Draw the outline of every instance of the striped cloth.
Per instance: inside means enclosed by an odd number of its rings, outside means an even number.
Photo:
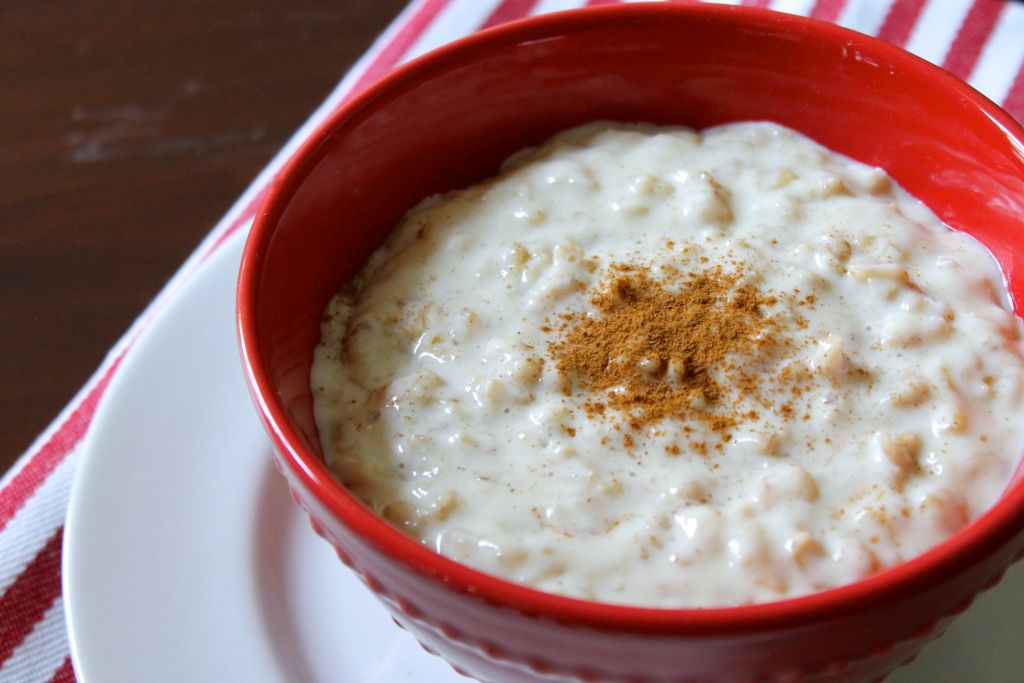
[[[589,5],[610,4],[610,0],[416,0],[407,7],[253,183],[114,348],[89,382],[0,482],[0,683],[73,682],[75,678],[69,656],[60,583],[61,542],[69,490],[84,438],[97,405],[122,360],[140,334],[229,235],[248,228],[272,178],[302,140],[344,100],[397,65],[446,42],[476,30],[526,16]],[[1019,120],[1024,120],[1024,3],[1007,0],[736,0],[729,2],[812,16],[880,37],[948,69],[1002,105]]]

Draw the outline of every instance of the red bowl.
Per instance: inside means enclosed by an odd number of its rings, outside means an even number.
[[[496,28],[453,43],[393,72],[341,108],[309,139],[276,180],[256,220],[244,252],[238,292],[238,326],[248,380],[284,476],[316,529],[427,649],[446,658],[457,670],[487,681],[873,681],[908,660],[1024,552],[1024,483],[1020,468],[1000,501],[988,513],[946,542],[913,560],[858,583],[796,599],[746,607],[659,610],[602,604],[546,594],[475,571],[438,555],[384,523],[334,480],[322,461],[311,409],[309,372],[323,309],[407,210],[428,195],[468,185],[489,176],[509,154],[585,121],[608,119],[703,127],[741,120],[772,120],[799,130],[835,151],[883,168],[951,225],[978,237],[1000,260],[1017,301],[1024,293],[1024,275],[1017,266],[1024,253],[1024,131],[1005,112],[957,79],[912,55],[874,39],[824,23],[766,11],[713,5],[668,4],[609,6],[539,17]]]

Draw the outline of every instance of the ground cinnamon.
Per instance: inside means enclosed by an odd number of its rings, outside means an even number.
[[[734,372],[736,357],[757,352],[767,335],[777,333],[777,325],[766,312],[777,300],[745,282],[739,270],[727,272],[720,266],[684,273],[669,269],[657,280],[643,267],[631,264],[616,264],[590,299],[597,313],[575,312],[562,315],[559,338],[549,343],[549,350],[559,371],[571,379],[575,390],[586,392],[585,410],[593,418],[610,409],[623,416],[630,427],[637,428],[668,418],[696,419],[727,439],[728,431],[745,417],[757,417],[734,410],[728,389],[722,383],[725,375],[749,382],[744,372]]]

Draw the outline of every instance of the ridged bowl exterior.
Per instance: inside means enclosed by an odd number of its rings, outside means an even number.
[[[298,481],[291,481],[293,495],[310,516],[313,529],[334,547],[339,557],[381,599],[397,623],[412,633],[427,650],[448,660],[458,672],[488,683],[520,683],[527,681],[554,683],[855,683],[879,680],[893,669],[912,660],[925,643],[941,635],[951,619],[969,607],[977,593],[998,581],[1024,545],[1024,534],[993,556],[980,559],[954,578],[923,591],[869,607],[852,614],[807,623],[786,629],[720,636],[693,636],[686,632],[635,633],[581,626],[487,602],[486,598],[446,586],[443,580],[425,583],[421,574],[393,561],[330,515]]]
[[[594,8],[510,24],[449,45],[391,74],[344,106],[301,149],[275,182],[256,221],[243,255],[238,298],[239,335],[246,372],[258,410],[275,445],[279,466],[316,530],[381,599],[398,623],[459,670],[483,681],[705,683],[877,680],[912,657],[1024,552],[1024,488],[1020,469],[998,505],[962,532],[921,557],[853,585],[767,605],[699,610],[656,610],[589,603],[540,593],[478,572],[437,555],[388,526],[334,481],[322,461],[311,410],[309,371],[321,314],[331,295],[355,273],[405,211],[427,196],[470,184],[490,175],[507,155],[573,125],[600,118],[702,127],[738,120],[773,120],[801,131],[834,150],[886,170],[950,224],[973,234],[999,258],[1016,301],[1024,291],[1024,278],[1016,267],[1024,253],[1024,132],[1006,113],[953,77],[894,47],[835,26],[787,15],[727,6],[666,3]]]

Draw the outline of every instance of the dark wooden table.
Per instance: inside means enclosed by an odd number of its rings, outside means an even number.
[[[8,0],[0,11],[0,335],[0,473],[4,472],[85,382],[110,348],[259,171],[405,4],[407,0],[136,0],[31,1]]]

